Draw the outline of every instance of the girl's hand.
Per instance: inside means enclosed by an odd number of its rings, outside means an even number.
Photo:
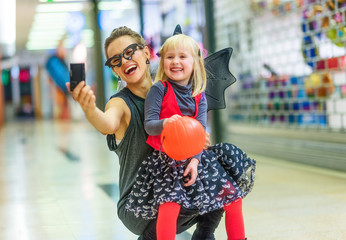
[[[207,131],[206,134],[206,139],[204,147],[204,149],[208,149],[211,144],[210,139],[210,135]]]
[[[74,100],[78,102],[82,108],[84,112],[95,110],[96,106],[96,98],[94,93],[89,86],[85,84],[85,81],[83,81],[79,83],[71,93]],[[70,91],[70,83],[66,83],[66,86],[69,91]]]
[[[198,173],[198,168],[199,160],[196,158],[192,158],[186,168],[184,172],[183,176],[186,177],[189,175],[190,175],[188,180],[189,181],[185,183],[184,186],[190,186],[195,183]]]
[[[163,124],[163,128],[167,123],[172,122],[182,117],[183,116],[181,116],[177,114],[174,115],[169,118],[164,119]]]

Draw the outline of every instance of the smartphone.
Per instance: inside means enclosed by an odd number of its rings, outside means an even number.
[[[73,91],[75,87],[80,83],[78,82],[85,81],[85,64],[83,63],[71,63],[70,66],[70,91]]]

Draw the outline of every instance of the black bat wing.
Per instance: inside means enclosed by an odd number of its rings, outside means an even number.
[[[222,109],[226,107],[225,98],[225,92],[226,88],[233,84],[237,80],[229,70],[229,64],[233,49],[229,47],[221,50],[210,55],[204,59],[205,63],[205,67],[207,75],[207,84],[205,93],[206,95],[208,106],[208,110]],[[182,34],[182,30],[180,25],[178,24],[174,30],[173,35]]]
[[[205,93],[206,95],[208,106],[208,111],[211,110],[222,109],[226,107],[225,98],[225,92],[226,88],[233,84],[237,80],[230,71],[229,68],[229,64],[233,49],[229,47],[216,52],[210,55],[204,59],[205,63],[205,67],[207,75],[207,84]]]

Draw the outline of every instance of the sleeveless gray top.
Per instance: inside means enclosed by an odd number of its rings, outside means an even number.
[[[113,95],[111,98],[117,97],[121,98],[125,101],[131,112],[131,117],[129,125],[121,142],[117,146],[114,134],[110,135],[107,135],[107,143],[110,150],[115,152],[118,155],[120,167],[119,175],[119,182],[120,198],[117,205],[118,209],[118,216],[127,228],[134,233],[140,235],[144,230],[150,221],[135,217],[133,213],[125,210],[125,205],[126,199],[132,188],[135,181],[136,175],[143,161],[153,150],[146,142],[148,136],[144,129],[144,99],[133,94],[128,88],[124,88],[119,92]]]

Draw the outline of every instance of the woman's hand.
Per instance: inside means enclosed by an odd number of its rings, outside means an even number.
[[[210,135],[207,131],[206,133],[206,139],[204,147],[204,149],[208,149],[209,148],[211,144],[210,139]]]
[[[70,90],[70,83],[66,83],[66,85],[67,89],[71,92],[73,99],[79,103],[84,112],[92,111],[95,110],[96,106],[96,97],[94,93],[91,89],[90,86],[85,84],[85,81],[82,81],[77,85],[73,91],[72,93]]]
[[[199,160],[196,158],[192,158],[186,168],[183,175],[184,177],[188,177],[189,175],[188,181],[183,185],[186,186],[190,186],[195,183],[198,173],[198,168]]]

